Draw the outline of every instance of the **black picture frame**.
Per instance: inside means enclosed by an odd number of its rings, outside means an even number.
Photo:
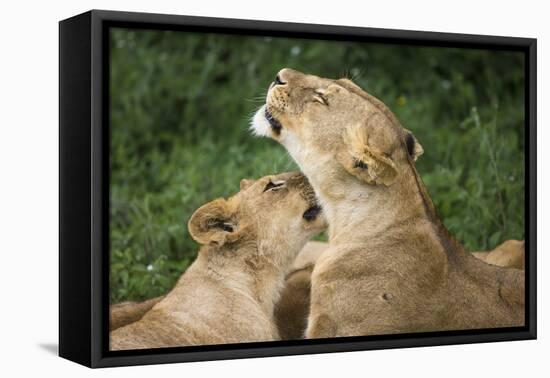
[[[289,355],[334,352],[532,339],[536,338],[536,65],[536,39],[365,28],[214,18],[93,10],[59,22],[59,159],[59,213],[59,356],[90,367],[98,367]],[[109,136],[108,29],[115,26],[138,28],[217,32],[228,34],[247,34],[406,44],[412,45],[512,50],[525,53],[525,82],[526,152],[525,167],[526,189],[525,203],[526,269],[526,322],[525,327],[340,338],[223,345],[214,345],[129,351],[109,351],[108,346],[109,180]]]

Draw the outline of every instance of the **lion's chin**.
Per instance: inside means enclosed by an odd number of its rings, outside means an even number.
[[[266,105],[263,105],[255,114],[252,119],[250,125],[250,130],[253,135],[261,137],[271,137],[271,126],[265,116],[265,111]]]

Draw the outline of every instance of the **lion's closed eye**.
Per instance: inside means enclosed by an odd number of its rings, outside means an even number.
[[[314,93],[313,97],[313,101],[321,104],[327,106],[329,105],[327,98],[324,91],[320,90],[315,90]]]
[[[285,183],[286,182],[282,181],[273,182],[270,180],[267,184],[263,191],[264,192],[266,192],[270,190],[274,190],[272,191],[279,189],[283,187]]]

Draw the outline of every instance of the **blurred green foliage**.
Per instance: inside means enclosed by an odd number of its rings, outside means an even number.
[[[139,300],[165,293],[195,257],[198,249],[188,234],[186,224],[193,211],[209,200],[237,192],[240,178],[253,177],[297,169],[283,148],[271,140],[253,138],[248,131],[249,118],[263,102],[266,89],[279,69],[288,67],[330,78],[348,76],[367,91],[384,101],[397,115],[405,127],[413,131],[426,152],[417,162],[418,168],[445,223],[453,234],[471,250],[489,249],[506,239],[523,237],[524,207],[524,64],[522,54],[514,52],[441,48],[366,43],[191,33],[164,31],[113,29],[111,37],[111,301]]]

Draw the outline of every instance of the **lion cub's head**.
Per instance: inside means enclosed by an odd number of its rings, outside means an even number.
[[[260,253],[268,254],[272,251],[288,253],[292,259],[311,237],[323,231],[327,226],[325,218],[316,200],[314,192],[305,176],[298,172],[291,172],[266,177],[256,180],[241,179],[241,191],[227,199],[217,199],[204,205],[194,212],[188,223],[190,234],[198,242],[204,245],[234,249],[238,249],[245,245],[255,245]]]
[[[352,185],[356,180],[372,185],[388,186],[395,182],[400,173],[401,168],[410,158],[413,162],[424,151],[410,132],[401,127],[397,119],[382,102],[368,94],[348,79],[333,80],[305,74],[289,69],[282,69],[268,89],[266,104],[256,114],[252,122],[252,129],[255,134],[270,137],[282,143],[312,182],[317,191],[318,177],[325,177]]]

